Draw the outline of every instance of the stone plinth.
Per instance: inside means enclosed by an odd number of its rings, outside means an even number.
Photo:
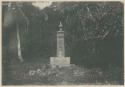
[[[61,67],[70,66],[70,57],[50,57],[50,64],[53,66],[60,66]]]

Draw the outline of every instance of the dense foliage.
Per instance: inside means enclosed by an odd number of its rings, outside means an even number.
[[[62,21],[63,27],[64,25],[63,29],[65,32],[65,40],[66,56],[71,56],[72,62],[72,63],[79,64],[83,64],[87,66],[94,66],[98,67],[103,66],[108,66],[113,65],[118,66],[122,64],[123,58],[123,4],[118,2],[108,3],[79,3],[74,2],[66,3],[67,2],[58,3],[54,2],[50,7],[46,7],[45,9],[41,10],[38,9],[29,4],[25,3],[23,7],[22,8],[27,16],[30,22],[29,29],[27,33],[23,36],[22,37],[22,50],[24,59],[28,61],[37,61],[45,59],[49,59],[50,56],[56,56],[56,32],[59,28],[58,27],[60,21]],[[21,29],[22,33],[20,35],[25,31]]]

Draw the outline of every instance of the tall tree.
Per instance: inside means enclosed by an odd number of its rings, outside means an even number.
[[[17,23],[17,43],[18,55],[19,60],[22,62],[24,61],[22,57],[21,47],[20,36],[19,31],[19,27]]]

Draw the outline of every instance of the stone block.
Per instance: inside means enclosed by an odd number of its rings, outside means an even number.
[[[70,66],[70,57],[50,57],[50,64],[53,66]]]

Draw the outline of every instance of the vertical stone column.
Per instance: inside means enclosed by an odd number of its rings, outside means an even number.
[[[64,44],[64,31],[60,30],[58,31],[57,32],[57,57],[65,57],[65,53]]]
[[[64,37],[64,31],[62,29],[63,25],[62,27],[61,21],[59,26],[60,30],[58,31],[57,32],[57,57],[50,57],[50,63],[52,66],[53,67],[57,66],[64,67],[70,66],[70,57],[65,57],[65,50]]]

